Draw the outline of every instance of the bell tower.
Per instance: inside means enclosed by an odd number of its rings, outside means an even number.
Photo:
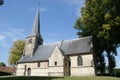
[[[25,44],[24,55],[34,55],[35,50],[39,47],[38,46],[43,44],[43,40],[41,35],[40,32],[40,18],[39,9],[37,9],[37,11],[33,25],[32,31],[31,32],[29,36],[27,37],[26,38]]]

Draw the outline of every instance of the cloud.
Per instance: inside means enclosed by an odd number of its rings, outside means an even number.
[[[0,35],[0,41],[2,41],[6,38],[5,37],[4,35]]]
[[[70,8],[74,8],[75,10],[75,16],[76,14],[79,18],[80,14],[81,16],[80,11],[81,7],[85,5],[84,4],[85,0],[65,0],[57,1],[59,0],[54,0],[57,4],[61,6],[66,5]]]
[[[6,46],[5,40],[6,38],[6,36],[0,34],[0,44],[1,42],[2,46]]]
[[[11,42],[15,41],[19,39],[24,39],[25,37],[25,30],[23,29],[10,28],[6,28],[6,30],[5,28],[3,32],[3,29],[1,33],[0,31],[0,39],[1,45],[0,46],[6,47],[7,45],[8,47],[8,42],[11,41]]]
[[[80,5],[84,3],[84,0],[63,0],[70,5]]]
[[[24,32],[25,34],[25,30],[24,29],[20,29],[8,28],[9,32],[8,34],[11,34],[20,38],[24,38],[25,36]]]
[[[80,10],[83,5],[84,7],[84,4],[85,0],[64,0],[65,3],[72,7],[74,6],[76,11],[75,14],[79,17],[81,15]]]
[[[4,34],[8,37],[13,41],[15,41],[19,39],[24,39],[25,37],[25,30],[23,29],[10,28],[8,28],[8,32],[7,32]]]

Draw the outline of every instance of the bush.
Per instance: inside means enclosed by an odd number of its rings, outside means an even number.
[[[114,69],[113,72],[114,72],[114,76],[119,77],[120,77],[120,69]]]
[[[10,74],[12,73],[4,72],[0,72],[0,76],[12,75]]]

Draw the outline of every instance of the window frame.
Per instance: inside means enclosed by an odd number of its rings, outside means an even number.
[[[37,67],[41,67],[41,62],[38,62],[37,65]]]
[[[81,55],[80,54],[77,58],[77,65],[79,66],[83,66],[83,60]]]
[[[56,62],[55,60],[54,65],[57,66],[57,61]]]

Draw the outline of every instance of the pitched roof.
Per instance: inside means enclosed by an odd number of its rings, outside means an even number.
[[[49,57],[52,53],[55,47],[55,44],[50,44],[52,45],[48,44],[50,45],[45,45],[39,46],[37,50],[34,54],[31,60],[32,61],[37,61],[48,60]]]
[[[35,51],[34,55],[26,55],[21,58],[18,62],[18,63],[21,62],[25,62],[38,61],[48,60],[49,57],[53,51],[55,47],[55,44],[49,44],[47,45],[40,45],[36,51]]]
[[[65,55],[69,55],[78,54],[85,53],[89,53],[91,48],[90,44],[91,40],[91,36],[87,36],[89,37],[85,37],[71,40],[67,40],[60,42],[52,44],[42,45],[41,44],[35,52],[34,55],[30,56],[32,55],[26,55],[21,58],[18,62],[19,63],[24,62],[39,61],[48,60],[49,57],[52,53],[55,48],[56,45],[60,47],[59,48],[63,51]]]
[[[90,46],[91,37],[89,36],[90,37],[85,37],[77,39],[69,40],[65,41],[64,40],[62,45],[61,48],[65,53],[66,55],[80,53],[85,53],[90,52],[91,47]]]
[[[16,67],[10,67],[0,66],[0,72],[3,72],[14,73],[16,72]]]

